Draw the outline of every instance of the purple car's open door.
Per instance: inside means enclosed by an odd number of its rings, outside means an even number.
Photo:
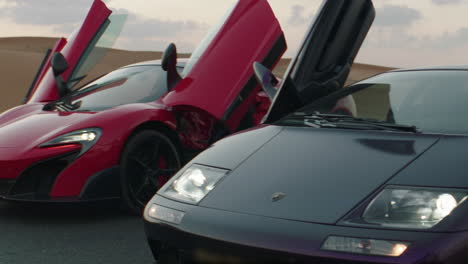
[[[255,79],[253,70],[251,66],[254,61],[262,61],[270,70],[279,60],[287,47],[282,30],[267,1],[268,0],[239,0],[221,23],[214,28],[193,54],[184,71],[182,81],[169,93],[163,99],[165,104],[172,106],[188,106],[203,110],[218,120],[222,121],[230,131],[235,131],[241,120],[247,111],[249,106],[255,99],[255,94],[259,91],[260,87]]]
[[[375,17],[375,10],[371,0],[325,0],[323,5],[315,21],[311,27],[298,54],[291,64],[264,122],[270,123],[298,110],[304,106],[322,97],[341,89],[344,85],[348,76],[355,58],[370,28]]]
[[[103,57],[104,53],[104,48],[98,47],[100,42],[105,42],[105,46],[110,46],[110,41],[113,44],[123,25],[120,21],[115,22],[110,19],[111,12],[101,0],[95,0],[85,20],[80,28],[67,39],[62,38],[58,40],[54,48],[47,55],[38,71],[25,99],[25,103],[48,102],[59,99],[59,94],[51,65],[52,56],[58,52],[62,53],[68,63],[69,67],[62,75],[63,80],[69,82],[70,86],[77,83],[74,79],[78,80],[85,76],[88,71],[95,65],[98,59]],[[102,38],[106,34],[106,39]]]

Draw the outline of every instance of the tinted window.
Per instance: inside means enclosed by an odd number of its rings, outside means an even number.
[[[458,134],[468,134],[468,123],[464,119],[468,114],[468,71],[409,71],[382,74],[358,83],[347,88],[357,90],[350,95],[318,105],[309,107],[308,112],[348,114],[363,118],[370,118],[388,122],[415,126],[424,132]]]
[[[167,81],[166,77],[167,73],[163,71],[160,66],[138,66],[119,69],[108,74],[96,80],[82,88],[73,97],[73,103],[82,102],[78,111],[98,111],[121,105],[135,103],[143,103],[157,100],[167,92]]]
[[[182,76],[187,76],[195,65],[196,65],[198,61],[205,52],[208,47],[212,42],[217,35],[218,33],[224,25],[226,21],[234,10],[237,5],[237,1],[228,11],[224,16],[219,23],[212,27],[211,29],[199,45],[192,54],[189,61],[186,66],[183,72]]]
[[[82,84],[93,79],[86,78],[88,73],[92,71],[98,63],[100,63],[107,53],[114,45],[119,36],[127,18],[127,15],[115,14],[110,16],[91,42],[80,58],[79,62],[74,69],[70,78],[72,80],[78,78],[78,82],[70,83],[71,87],[76,87],[81,80]],[[69,43],[72,43],[76,37],[78,30],[69,37]],[[72,47],[70,46],[66,46],[66,50]]]

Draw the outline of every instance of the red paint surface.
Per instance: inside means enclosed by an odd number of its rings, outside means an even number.
[[[103,133],[98,142],[59,174],[50,193],[51,197],[78,197],[91,176],[101,171],[118,165],[121,153],[128,139],[140,125],[155,124],[162,125],[177,134],[183,147],[200,150],[208,147],[211,139],[228,128],[233,132],[249,108],[257,109],[254,115],[255,123],[259,122],[270,103],[268,98],[258,92],[260,88],[256,87],[224,124],[221,119],[227,109],[253,75],[252,62],[263,60],[282,33],[281,29],[266,0],[240,0],[237,7],[198,63],[187,77],[178,84],[175,89],[156,102],[124,105],[96,113],[42,111],[45,102],[57,99],[55,83],[51,70],[41,70],[40,84],[36,87],[28,104],[14,108],[0,115],[0,167],[3,171],[0,178],[5,179],[13,179],[19,176],[22,171],[36,162],[79,149],[76,145],[46,148],[38,148],[39,145],[59,136],[76,130],[94,127],[100,127]],[[62,40],[57,43],[55,51],[61,50],[71,65],[75,65],[100,26],[111,13],[100,0],[96,0],[77,36],[66,43]],[[66,79],[71,74],[70,70],[63,75]]]
[[[103,112],[91,114],[92,117],[86,118],[82,121],[78,122],[80,128],[93,127],[100,127],[103,133],[99,141],[86,153],[59,174],[51,192],[51,197],[77,196],[79,195],[89,178],[96,173],[119,164],[121,153],[127,140],[138,126],[144,123],[153,122],[165,125],[168,129],[175,130],[176,120],[172,113],[163,109],[157,109],[161,105],[151,104],[129,105],[116,108]],[[77,126],[73,126],[69,131],[78,130]]]
[[[263,61],[283,32],[279,24],[266,0],[240,0],[237,6],[219,33],[187,77],[171,92],[165,96],[163,102],[169,106],[189,105],[197,108],[202,109],[218,120],[222,118],[229,106],[239,94],[253,74],[252,64],[256,61]],[[232,120],[228,120],[228,127],[233,131],[242,118],[249,105],[254,102],[256,92],[261,88],[257,87],[239,109],[242,113],[233,115]]]
[[[31,103],[35,101],[40,101],[41,97],[52,98],[52,100],[58,99],[58,93],[56,87],[55,80],[52,75],[49,74],[47,78],[45,77],[50,70],[52,57],[56,52],[60,52],[67,43],[67,40],[64,38],[60,38],[56,43],[51,51],[51,52],[47,58],[45,63],[41,69],[39,69],[40,72],[36,81],[33,85],[31,92],[30,99],[29,97],[27,103]],[[41,89],[38,90],[39,85],[41,85]],[[30,100],[35,97],[34,101]]]
[[[35,148],[31,149],[19,148],[6,148],[0,147],[0,169],[2,172],[1,179],[14,179],[18,177],[22,172],[32,165],[40,161],[57,156],[78,150],[80,149],[80,146],[74,145],[68,145],[61,148]]]
[[[101,0],[95,0],[86,18],[77,34],[70,39],[69,38],[65,44],[63,39],[59,41],[51,54],[51,56],[56,52],[61,52],[67,60],[70,67],[63,75],[64,80],[67,80],[91,41],[99,30],[101,26],[112,13]],[[50,57],[48,61],[48,62],[41,75],[42,76],[41,81],[36,84],[28,103],[47,102],[59,99],[55,81],[54,75],[50,67]]]

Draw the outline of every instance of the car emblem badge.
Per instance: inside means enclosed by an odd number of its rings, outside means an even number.
[[[272,201],[275,202],[276,202],[283,199],[286,195],[287,194],[280,192],[276,192],[278,193],[274,193],[272,196]]]

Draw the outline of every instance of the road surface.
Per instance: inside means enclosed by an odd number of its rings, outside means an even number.
[[[146,243],[141,218],[126,214],[115,205],[111,204],[89,205],[51,205],[7,203],[0,200],[0,264],[23,264],[27,263],[36,264],[127,264],[150,264],[154,263],[149,249]]]

